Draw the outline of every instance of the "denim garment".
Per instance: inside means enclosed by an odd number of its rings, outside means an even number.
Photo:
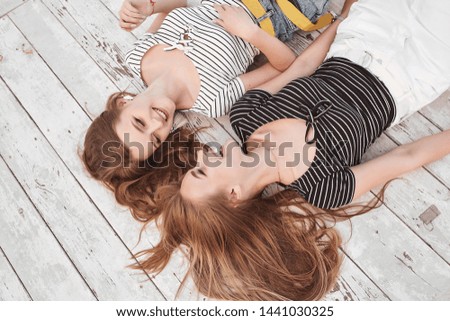
[[[290,40],[294,32],[298,30],[298,27],[293,24],[283,13],[275,0],[258,0],[267,12],[263,17],[269,16],[274,27],[276,37],[282,41],[286,41]],[[328,0],[288,0],[293,4],[310,20],[314,23],[324,12],[328,3]],[[258,20],[262,22],[262,19]]]

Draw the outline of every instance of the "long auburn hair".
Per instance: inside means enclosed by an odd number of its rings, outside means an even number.
[[[170,133],[166,141],[145,161],[136,161],[131,158],[128,149],[119,138],[115,131],[115,127],[121,111],[119,101],[124,95],[136,96],[128,92],[118,92],[113,94],[108,98],[105,109],[92,123],[85,134],[84,148],[80,152],[80,156],[87,170],[92,177],[102,182],[113,192],[118,203],[129,207],[134,218],[145,223],[157,217],[153,200],[156,189],[160,186],[175,182],[185,173],[196,164],[195,158],[196,154],[195,149],[202,146],[196,138],[195,130],[185,127],[181,127]],[[145,185],[140,178],[145,175]]]
[[[161,240],[155,247],[138,252],[135,256],[140,260],[130,267],[151,273],[159,273],[165,268],[175,250],[182,248],[189,262],[189,269],[181,284],[178,295],[188,276],[191,276],[199,292],[209,297],[224,300],[319,300],[335,285],[342,259],[338,250],[342,240],[334,225],[337,221],[346,220],[351,217],[363,214],[381,205],[386,185],[372,201],[364,205],[350,205],[337,210],[324,210],[316,208],[303,199],[294,191],[286,190],[267,197],[257,197],[232,206],[227,199],[219,197],[200,203],[194,203],[182,198],[180,191],[180,183],[167,185],[158,189],[155,199],[157,211],[162,214],[156,222],[161,234]]]

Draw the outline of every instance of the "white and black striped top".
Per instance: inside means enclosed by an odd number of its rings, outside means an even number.
[[[297,180],[287,187],[295,190],[309,202],[320,208],[336,208],[351,202],[355,191],[355,178],[350,167],[359,164],[363,155],[367,149],[391,123],[395,116],[395,106],[393,98],[383,83],[368,71],[344,58],[331,58],[322,64],[320,68],[310,77],[295,79],[274,95],[259,89],[251,90],[235,103],[230,114],[231,125],[243,143],[254,131],[265,124],[279,119],[290,118],[298,118],[310,121],[310,112],[318,102],[325,100],[332,106],[316,120],[314,125],[317,136],[316,147],[316,155],[309,169]],[[242,145],[245,153],[245,144]],[[316,113],[324,111],[319,109]]]
[[[216,3],[245,7],[239,0],[203,0],[201,5],[196,7],[182,8],[175,9],[166,17],[159,30],[155,34],[147,33],[134,43],[134,48],[126,54],[126,62],[137,76],[141,78],[141,61],[145,53],[153,46],[159,44],[165,44],[170,46],[177,43],[189,26],[191,30],[190,34],[192,50],[185,53],[193,62],[199,74],[200,80],[200,91],[196,101],[190,110],[198,112],[211,117],[217,117],[227,114],[230,110],[233,103],[244,94],[246,88],[238,76],[246,72],[247,68],[253,63],[255,56],[259,54],[259,50],[254,46],[238,37],[232,35],[211,21],[219,17],[213,6]]]

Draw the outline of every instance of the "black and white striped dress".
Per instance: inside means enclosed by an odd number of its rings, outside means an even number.
[[[312,76],[305,78],[299,78],[291,82],[274,95],[259,89],[251,90],[235,103],[230,114],[231,125],[244,144],[254,131],[265,124],[276,120],[288,118],[299,118],[311,122],[310,110],[314,116],[321,115],[313,121],[316,134],[316,155],[309,169],[299,178],[287,187],[295,190],[309,202],[320,208],[336,208],[351,202],[355,191],[355,178],[350,167],[359,164],[363,155],[370,145],[376,140],[395,118],[395,106],[393,98],[382,82],[368,71],[344,58],[331,58],[322,64]],[[331,106],[327,111],[323,112],[321,101],[326,101]],[[314,107],[321,104],[319,108]]]
[[[233,103],[246,92],[244,85],[238,76],[246,72],[247,68],[253,63],[255,56],[259,54],[259,50],[254,46],[238,37],[232,35],[211,21],[219,17],[213,6],[215,3],[226,4],[243,7],[248,11],[239,0],[203,0],[201,6],[175,9],[166,17],[159,30],[153,34],[149,33],[145,34],[134,44],[134,48],[127,53],[125,58],[132,71],[141,78],[141,61],[146,52],[152,47],[158,44],[175,45],[189,27],[189,35],[192,40],[191,50],[184,53],[191,59],[199,74],[200,80],[200,89],[199,96],[190,110],[198,112],[211,117],[217,117],[227,114],[230,110]],[[254,20],[253,16],[249,13]]]

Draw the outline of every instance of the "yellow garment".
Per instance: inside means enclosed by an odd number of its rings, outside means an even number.
[[[266,12],[264,8],[260,3],[258,0],[242,0],[242,1],[249,10],[257,19],[263,16]],[[260,27],[269,34],[273,36],[275,36],[275,31],[272,23],[269,17],[259,22]]]
[[[324,27],[334,21],[335,16],[331,13],[327,13],[323,15],[318,19],[317,19],[316,23],[312,23],[308,18],[291,3],[287,0],[276,0],[284,15],[295,25],[300,29],[304,31],[313,31]],[[241,0],[257,19],[263,16],[266,12],[263,6],[259,2],[258,0]],[[260,27],[270,35],[275,36],[275,32],[270,17],[260,21]]]

